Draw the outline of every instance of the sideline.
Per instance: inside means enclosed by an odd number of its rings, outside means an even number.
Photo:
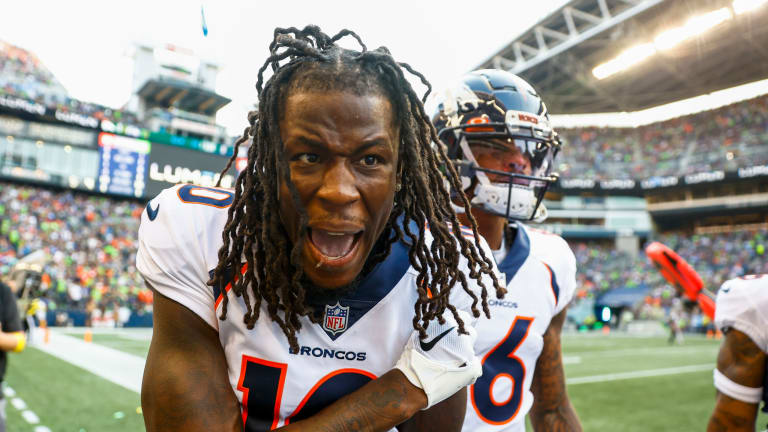
[[[61,359],[134,392],[140,393],[145,361],[144,358],[95,343],[88,343],[82,339],[51,331],[49,343],[36,343],[29,346]]]

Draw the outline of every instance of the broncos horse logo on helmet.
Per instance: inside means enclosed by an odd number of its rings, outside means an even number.
[[[557,180],[557,175],[552,172],[554,159],[560,149],[561,143],[551,124],[545,104],[532,86],[523,79],[511,73],[499,70],[477,70],[464,76],[457,87],[448,90],[438,97],[438,112],[433,119],[440,140],[448,146],[448,154],[460,171],[463,185],[474,207],[513,220],[544,221],[547,213],[542,201],[549,186]],[[479,154],[487,150],[510,157],[503,163],[499,161],[490,168],[478,163]]]

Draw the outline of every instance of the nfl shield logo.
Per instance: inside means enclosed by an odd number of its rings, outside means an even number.
[[[349,307],[344,307],[338,302],[333,306],[326,305],[323,323],[323,327],[326,331],[335,335],[344,331],[347,329]]]

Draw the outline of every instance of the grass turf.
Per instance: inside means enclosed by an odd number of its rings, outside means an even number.
[[[571,334],[563,336],[563,348],[567,361],[565,366],[569,395],[586,431],[704,431],[714,404],[714,391],[711,372],[720,342],[698,337],[687,337],[684,345],[668,345],[664,337],[631,337],[615,334]],[[11,356],[7,382],[40,418],[41,423],[54,431],[143,431],[143,418],[134,411],[139,405],[139,395],[30,347],[25,353]],[[146,355],[150,340],[138,340],[116,334],[93,334],[93,342],[141,356]],[[642,371],[652,376],[667,369],[700,365],[699,371],[626,379],[617,379],[606,375]],[[34,427],[22,420],[19,411],[8,404],[8,431],[34,431]],[[756,430],[764,430],[768,421],[768,415],[760,414]],[[113,417],[117,411],[125,414],[119,419]],[[596,382],[583,382],[586,376]]]
[[[563,338],[563,355],[580,357],[578,363],[565,365],[566,377],[578,382],[578,378],[628,372],[645,371],[650,375],[663,369],[699,365],[707,369],[694,372],[575,384],[568,384],[569,396],[582,422],[585,431],[704,431],[714,405],[715,392],[712,382],[712,372],[720,342],[699,337],[688,336],[683,345],[668,345],[665,338],[640,338],[609,335],[568,335]],[[763,430],[768,422],[768,414],[758,417],[757,430]]]
[[[26,404],[40,419],[40,424],[49,428],[52,432],[65,431],[80,432],[99,431],[121,432],[144,430],[143,417],[135,411],[140,405],[140,395],[34,348],[28,348],[24,352],[10,356],[6,382]],[[8,415],[7,430],[21,432],[34,431],[35,427],[25,421],[9,401],[5,409]]]

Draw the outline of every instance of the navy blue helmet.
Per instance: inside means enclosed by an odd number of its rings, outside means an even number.
[[[551,125],[546,106],[532,86],[519,76],[500,70],[478,70],[463,76],[458,85],[438,96],[438,111],[433,120],[440,139],[447,147],[448,154],[461,173],[464,188],[472,198],[471,203],[482,210],[514,220],[531,220],[540,221],[546,218],[546,210],[541,202],[549,186],[558,179],[552,171],[554,159],[562,144]]]

